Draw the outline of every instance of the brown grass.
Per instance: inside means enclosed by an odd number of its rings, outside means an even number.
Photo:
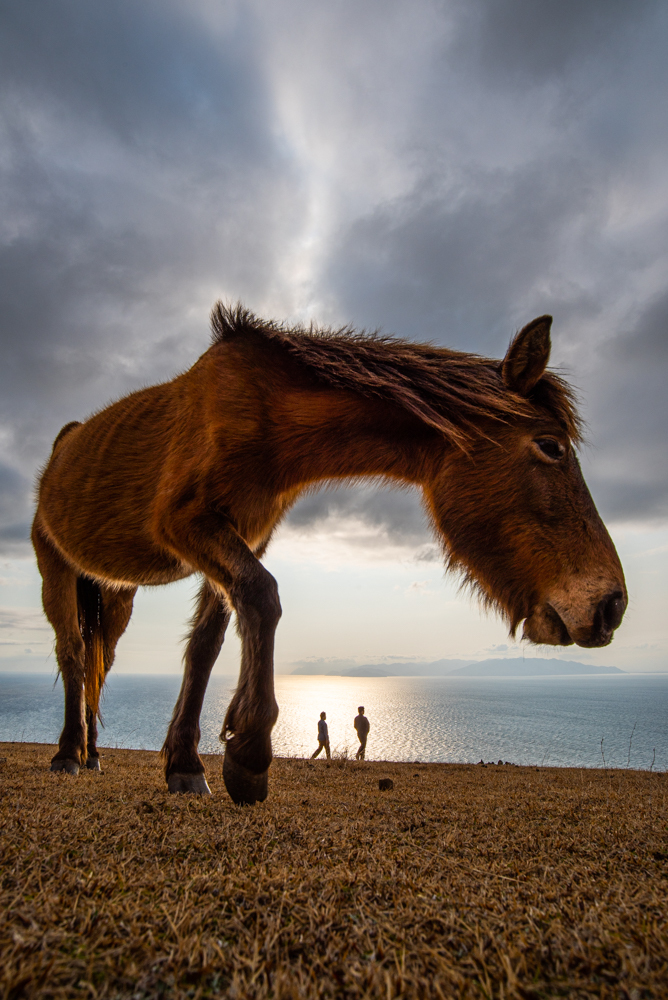
[[[77,779],[47,773],[52,747],[29,744],[0,745],[2,878],[0,906],[0,982],[3,998],[223,997],[385,997],[668,997],[668,844],[667,775],[642,772],[488,766],[395,764],[277,760],[272,767],[270,801],[252,808],[234,807],[224,791],[219,757],[206,760],[213,800],[165,794],[157,753],[139,751],[103,750],[103,775],[86,772]],[[393,791],[378,791],[380,777],[392,777]]]

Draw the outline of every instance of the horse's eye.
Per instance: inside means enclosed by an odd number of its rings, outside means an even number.
[[[565,453],[565,449],[559,441],[550,438],[535,439],[535,443],[544,455],[548,458],[553,461],[559,460]]]

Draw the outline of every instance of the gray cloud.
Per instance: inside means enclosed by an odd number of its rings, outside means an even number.
[[[332,6],[285,0],[278,11],[250,0],[92,4],[82,0],[0,2],[0,217],[0,461],[0,551],[16,551],[29,521],[29,484],[60,426],[145,383],[167,378],[190,364],[208,345],[207,313],[216,296],[229,296],[276,315],[342,321],[500,356],[515,328],[546,310],[555,314],[555,360],[571,369],[582,392],[592,445],[583,459],[597,502],[607,516],[632,519],[665,517],[668,488],[664,435],[666,347],[665,238],[668,204],[665,175],[668,10],[655,0],[544,0],[415,1],[412,5],[346,0]],[[364,489],[309,496],[290,515],[295,528],[359,518],[418,548],[428,538],[415,496]]]
[[[512,87],[529,85],[558,79],[587,67],[606,65],[612,55],[617,60],[623,60],[631,29],[658,8],[657,0],[640,0],[636,4],[624,0],[544,0],[539,4],[526,0],[499,0],[492,4],[463,4],[459,41],[468,58],[476,57],[476,69],[485,73],[497,84],[502,80]]]
[[[588,457],[592,489],[602,497],[601,508],[605,516],[617,519],[663,521],[668,515],[668,457],[666,443],[666,429],[668,425],[668,394],[666,390],[668,351],[668,292],[664,292],[644,307],[630,329],[613,337],[600,353],[600,374],[591,403],[596,430],[594,455]]]
[[[553,160],[534,162],[512,171],[472,172],[456,192],[439,190],[438,180],[422,181],[411,194],[376,209],[369,217],[357,221],[342,237],[340,245],[334,248],[328,279],[352,315],[375,315],[383,326],[418,339],[430,339],[471,350],[502,354],[514,329],[534,315],[519,316],[517,303],[538,298],[533,289],[549,274],[557,287],[545,290],[540,300],[545,312],[551,307],[564,311],[563,288],[559,288],[559,259],[567,229],[582,222],[590,227],[597,220],[600,198],[596,177],[575,161]],[[582,307],[583,289],[575,288],[565,308]]]
[[[375,488],[367,486],[331,488],[305,497],[288,515],[288,524],[295,528],[306,530],[326,525],[344,527],[347,520],[363,521],[371,527],[381,531],[388,542],[422,550],[434,542],[416,489]]]
[[[45,620],[41,611],[34,609],[2,607],[0,611],[0,629],[4,630],[21,632],[30,631],[44,633],[50,637],[51,629],[49,625]]]
[[[430,66],[432,88],[413,129],[428,150],[409,190],[382,202],[341,229],[332,245],[322,283],[335,289],[342,313],[405,335],[501,356],[513,331],[535,315],[548,311],[555,316],[553,358],[570,373],[579,389],[591,444],[582,458],[597,503],[606,517],[631,520],[664,518],[668,510],[668,451],[665,438],[666,323],[665,276],[668,193],[660,165],[668,152],[664,94],[668,84],[666,62],[661,55],[668,28],[667,10],[657,3],[531,3],[526,0],[502,0],[497,4],[463,4],[443,47],[442,61]]]
[[[29,508],[31,490],[29,481],[13,468],[0,463],[0,545],[3,551],[9,553],[23,550],[29,536],[29,525],[27,515]]]
[[[612,340],[610,346],[611,359],[627,369],[633,366],[638,361],[649,366],[663,365],[668,359],[668,289],[648,303],[642,312],[634,329],[620,334]]]
[[[119,4],[97,7],[75,0],[46,5],[29,1],[24,5],[4,4],[1,57],[3,182],[0,198],[4,227],[0,247],[0,332],[4,356],[1,419],[21,443],[13,451],[14,461],[31,465],[41,457],[61,424],[146,381],[156,381],[189,364],[208,345],[207,313],[217,294],[235,294],[252,299],[271,281],[277,251],[276,228],[294,205],[294,196],[285,190],[290,171],[271,136],[270,105],[252,53],[252,18],[241,9],[214,43],[204,24],[175,3]]]

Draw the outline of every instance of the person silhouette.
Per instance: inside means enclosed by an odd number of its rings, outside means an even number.
[[[327,723],[326,722],[326,714],[324,711],[320,713],[320,719],[318,723],[318,747],[311,756],[312,759],[316,758],[324,748],[326,752],[327,759],[331,759],[330,746]]]
[[[370,728],[370,724],[364,713],[364,706],[358,706],[358,714],[354,720],[354,727],[359,738],[360,746],[356,754],[356,760],[365,759],[365,754],[367,739]]]

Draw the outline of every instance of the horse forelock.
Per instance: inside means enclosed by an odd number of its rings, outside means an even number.
[[[260,319],[240,304],[230,306],[217,302],[211,314],[212,340],[214,344],[258,336],[279,345],[327,385],[394,402],[443,434],[455,445],[467,452],[469,443],[481,436],[481,420],[509,424],[515,419],[532,419],[538,409],[555,418],[574,442],[579,442],[581,435],[574,394],[566,382],[555,373],[546,372],[527,398],[510,391],[501,378],[501,362],[478,355],[344,327],[337,329],[286,325]]]
[[[554,372],[547,371],[539,381],[529,395],[530,402],[551,415],[563,426],[571,440],[576,444],[582,443],[583,424],[578,411],[576,394],[570,385],[562,378]]]

